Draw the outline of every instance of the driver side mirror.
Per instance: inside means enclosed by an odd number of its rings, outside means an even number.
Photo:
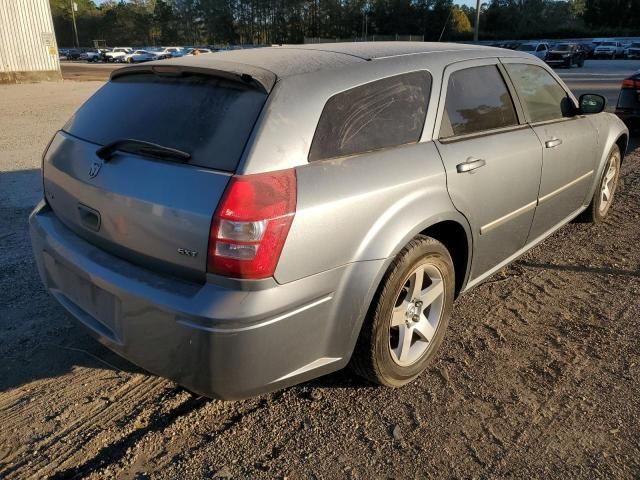
[[[597,94],[584,94],[579,97],[579,109],[581,114],[594,114],[602,112],[605,108],[606,104],[606,98],[601,95]]]

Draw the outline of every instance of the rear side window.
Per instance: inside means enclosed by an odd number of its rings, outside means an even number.
[[[449,78],[444,111],[440,131],[440,138],[444,138],[492,130],[518,124],[517,117],[512,98],[498,69],[494,64],[489,66],[473,67],[453,72]]]
[[[266,100],[266,93],[250,89],[239,83],[203,75],[161,76],[150,73],[138,73],[117,77],[110,81],[85,103],[64,127],[65,131],[84,140],[103,145],[122,139],[133,139],[146,141],[181,150],[191,154],[191,164],[209,168],[232,172],[236,169],[245,146],[258,116]]]
[[[327,101],[318,123],[309,154],[309,161],[352,155],[415,142],[419,141],[424,125],[431,86],[431,77],[429,73],[421,71],[391,77],[365,84],[335,95]]]
[[[554,78],[542,67],[526,64],[505,64],[506,68],[530,117],[530,121],[533,123],[558,119],[572,115],[571,101],[566,92]]]

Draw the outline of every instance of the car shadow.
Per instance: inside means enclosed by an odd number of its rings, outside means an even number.
[[[3,360],[0,366],[0,393],[39,380],[59,377],[72,371],[77,367],[97,368],[112,371],[116,377],[123,372],[138,373],[142,370],[113,353],[92,338],[65,309],[60,306],[42,285],[32,254],[28,226],[28,216],[42,195],[40,169],[0,172],[0,356]]]

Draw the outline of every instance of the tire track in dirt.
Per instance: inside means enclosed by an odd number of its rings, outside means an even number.
[[[104,430],[113,424],[116,419],[124,419],[137,404],[143,404],[153,398],[155,392],[163,388],[166,381],[161,378],[136,375],[112,394],[112,400],[108,400],[106,405],[102,402],[85,410],[79,410],[83,413],[74,419],[60,430],[55,429],[55,433],[31,445],[26,445],[11,455],[12,459],[21,458],[5,471],[0,470],[0,474],[9,475],[20,472],[23,468],[28,467],[34,477],[38,477],[55,470],[58,466],[63,464],[79,452],[91,448],[91,438],[88,443],[79,440],[92,426]],[[32,458],[29,454],[33,451],[46,451],[47,455]]]
[[[168,411],[154,417],[147,426],[136,429],[114,442],[111,442],[98,451],[96,455],[83,463],[65,469],[54,474],[49,478],[56,479],[67,479],[84,478],[89,474],[105,466],[116,462],[125,455],[130,448],[136,445],[145,436],[153,432],[163,430],[171,425],[179,418],[190,413],[194,410],[200,408],[210,400],[203,397],[191,397],[182,402],[177,406]],[[178,387],[176,393],[182,390]]]

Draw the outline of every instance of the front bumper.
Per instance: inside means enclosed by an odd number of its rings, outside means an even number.
[[[553,66],[570,64],[571,60],[570,58],[564,58],[562,59],[545,59],[545,61],[548,65]]]
[[[159,274],[120,259],[84,241],[64,226],[42,201],[30,216],[30,230],[35,258],[41,278],[49,292],[104,345],[149,372],[171,379],[200,394],[220,399],[241,399],[297,383],[343,368],[348,361],[368,303],[370,287],[363,288],[368,280],[372,283],[383,262],[359,262],[278,286],[273,279],[249,289],[225,287],[210,282],[198,284]]]

